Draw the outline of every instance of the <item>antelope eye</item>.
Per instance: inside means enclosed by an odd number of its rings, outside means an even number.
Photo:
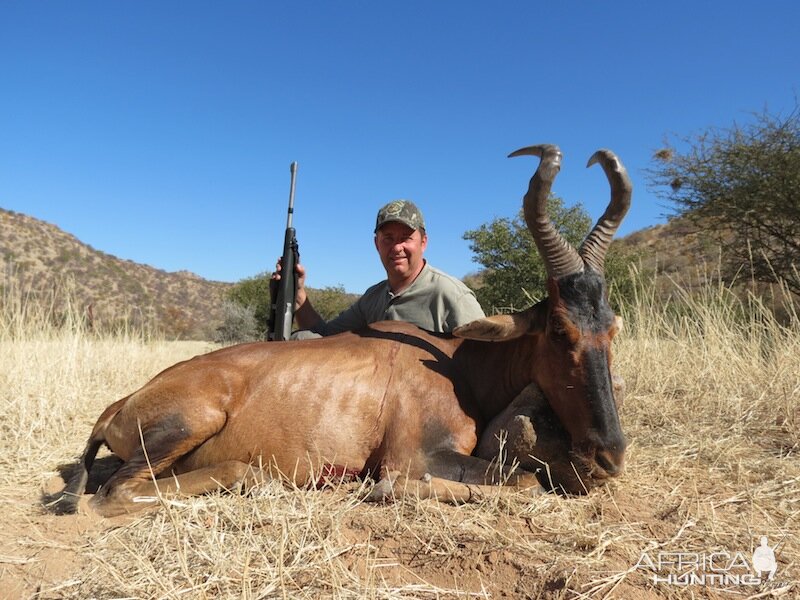
[[[564,321],[560,319],[552,319],[550,322],[550,330],[551,334],[557,337],[562,338],[567,338],[570,329]]]
[[[577,344],[581,338],[580,330],[570,321],[559,317],[555,317],[550,319],[550,333],[561,342],[567,344]]]

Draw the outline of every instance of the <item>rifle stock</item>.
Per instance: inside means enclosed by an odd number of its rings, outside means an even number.
[[[291,336],[297,287],[297,280],[295,268],[299,260],[299,247],[297,242],[295,229],[292,224],[297,165],[296,161],[290,164],[291,180],[287,224],[285,233],[281,263],[281,280],[270,280],[270,286],[271,306],[268,333],[268,339],[272,341],[279,341],[288,340]]]

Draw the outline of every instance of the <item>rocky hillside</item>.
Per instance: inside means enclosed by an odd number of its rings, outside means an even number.
[[[0,209],[0,289],[11,286],[49,302],[55,294],[57,304],[63,306],[68,300],[81,312],[89,326],[106,329],[128,325],[159,332],[169,338],[192,339],[212,339],[214,331],[222,322],[221,298],[231,284],[209,281],[189,272],[171,273],[110,255],[95,249],[53,225],[29,216]]]
[[[743,263],[734,268],[725,255],[726,248],[686,217],[674,217],[664,224],[642,229],[613,242],[634,251],[639,258],[644,271],[658,274],[662,288],[673,289],[672,280],[687,290],[701,288],[710,282],[717,283],[725,281],[724,285],[737,293],[753,293],[758,296],[768,296],[776,292],[770,285],[753,282],[750,277],[749,263]],[[734,236],[730,235],[730,244],[735,243]]]
[[[696,270],[713,270],[718,266],[720,249],[717,243],[702,234],[689,220],[682,218],[673,218],[666,223],[639,230],[615,241],[614,243],[634,249],[641,258],[645,267],[687,282],[692,281],[697,276]]]

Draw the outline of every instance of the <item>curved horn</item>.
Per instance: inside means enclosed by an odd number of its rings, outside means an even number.
[[[599,273],[603,274],[605,256],[612,239],[616,231],[629,208],[632,194],[632,184],[624,166],[614,153],[606,149],[601,149],[594,153],[588,162],[587,168],[595,164],[599,163],[607,176],[611,190],[611,197],[610,202],[604,213],[580,247],[579,254],[585,263]]]
[[[540,157],[541,161],[534,175],[530,181],[528,192],[524,195],[523,208],[525,220],[544,262],[548,276],[557,279],[584,270],[584,262],[576,251],[557,231],[546,212],[547,202],[552,184],[560,168],[562,153],[556,145],[543,144],[523,148],[511,153],[509,157],[528,155]]]

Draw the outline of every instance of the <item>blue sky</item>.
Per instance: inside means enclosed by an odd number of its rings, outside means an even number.
[[[309,286],[341,285],[356,293],[384,277],[372,241],[375,212],[394,198],[412,198],[424,211],[430,240],[426,256],[432,264],[459,277],[477,269],[462,233],[496,217],[515,215],[537,160],[504,157],[519,147],[546,141],[562,146],[564,164],[553,191],[570,203],[581,202],[596,219],[606,207],[608,188],[600,168],[584,169],[588,157],[601,146],[615,150],[627,166],[635,185],[633,205],[620,233],[624,234],[663,221],[666,209],[647,186],[644,171],[668,134],[693,134],[707,127],[748,122],[753,111],[788,112],[800,87],[800,3],[795,1],[739,2],[355,2],[70,2],[6,0],[0,4],[0,206],[56,224],[98,250],[170,271],[189,270],[212,280],[235,281],[272,268],[282,246],[291,161],[299,161],[295,221]]]

